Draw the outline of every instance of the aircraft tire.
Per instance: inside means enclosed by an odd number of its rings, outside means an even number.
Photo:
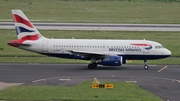
[[[96,68],[97,67],[97,63],[92,63],[93,67]]]
[[[93,65],[91,64],[89,64],[88,67],[88,69],[93,69]]]
[[[147,65],[145,65],[144,68],[146,70],[150,67]]]
[[[93,69],[97,67],[97,63],[93,63],[88,65],[88,69]]]

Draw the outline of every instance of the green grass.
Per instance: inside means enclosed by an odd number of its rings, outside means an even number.
[[[114,100],[123,101],[163,101],[163,100],[156,96],[140,88],[135,84],[134,83],[116,82],[103,82],[106,83],[114,84],[114,88],[112,89],[101,88],[97,89],[92,89],[91,86],[92,83],[89,81],[85,81],[87,82],[83,82],[74,86],[65,87],[57,86],[18,86],[10,87],[1,91],[0,92],[0,100],[54,100],[73,101],[80,101],[80,100],[84,101],[88,100],[89,101],[99,100],[103,101],[107,100],[116,101]]]
[[[163,65],[161,64],[168,65],[180,65],[180,61],[179,63],[180,59],[180,58],[166,58],[166,59],[152,60],[148,60],[148,62],[146,63],[150,64]],[[132,62],[126,63],[129,64],[144,64],[144,61],[140,60],[133,60]]]
[[[32,21],[36,22],[82,22],[103,23],[177,23],[175,24],[180,23],[180,5],[179,0],[75,0],[23,0],[0,0],[0,8],[1,6],[0,13],[0,21],[12,21],[11,9],[21,9]]]
[[[51,63],[66,64],[89,64],[89,61],[83,60],[67,59],[58,58],[50,57],[0,57],[0,62],[3,63]],[[148,64],[154,64],[158,65],[159,63],[159,65],[163,64],[166,65],[170,65],[174,64],[178,65],[180,64],[179,60],[180,62],[180,58],[165,58],[167,59],[152,60],[148,60]],[[141,60],[134,60],[131,62],[127,62],[127,64],[143,64],[145,63]]]
[[[87,65],[89,62],[90,61],[82,60],[68,59],[57,58],[53,57],[0,57],[0,62],[5,63],[54,63],[69,64],[78,64],[76,63],[81,64],[81,63],[84,64],[86,63]]]

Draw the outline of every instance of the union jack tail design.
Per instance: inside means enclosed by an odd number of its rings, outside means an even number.
[[[12,10],[12,13],[15,24],[15,27],[18,39],[21,40],[25,40],[23,41],[28,40],[38,40],[38,39],[43,37],[35,27],[25,15],[21,10]]]

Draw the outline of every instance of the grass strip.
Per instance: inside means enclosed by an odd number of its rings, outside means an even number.
[[[90,61],[83,60],[67,59],[58,58],[50,57],[1,57],[0,60],[1,63],[50,63],[65,64],[89,64]],[[167,59],[152,60],[148,60],[148,64],[157,64],[161,65],[162,64],[166,65],[170,65],[174,64],[179,65],[180,58],[165,58]],[[127,64],[144,64],[143,60],[134,60],[131,62],[127,62]]]
[[[156,96],[144,90],[139,87],[134,83],[118,82],[102,82],[105,84],[114,84],[114,88],[112,89],[100,88],[96,89],[92,89],[91,86],[92,82],[88,81],[84,81],[86,82],[82,82],[74,86],[65,87],[59,86],[18,86],[10,87],[1,91],[0,92],[0,100],[52,100],[71,101],[81,101],[79,100],[86,101],[102,100],[104,101],[108,100],[115,101],[158,101],[163,101],[163,100]]]
[[[134,23],[134,24],[138,23],[142,24],[147,23],[167,23],[171,24],[174,23],[179,24],[180,22],[180,15],[180,11],[179,0],[0,0],[0,8],[1,6],[0,12],[1,16],[0,17],[0,21],[12,21],[11,9],[21,9],[29,18],[30,19],[35,22],[65,22],[82,23],[80,22],[86,23],[90,23],[88,22],[95,23]]]

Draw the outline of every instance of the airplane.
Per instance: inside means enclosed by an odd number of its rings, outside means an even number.
[[[170,56],[171,56],[171,51],[163,47],[160,43],[153,41],[142,39],[144,40],[126,40],[94,39],[51,39],[47,38],[40,34],[40,33],[25,15],[21,10],[17,10],[15,8],[12,12],[13,17],[15,24],[16,33],[18,38],[17,40],[10,40],[7,44],[14,47],[33,52],[49,56],[61,58],[75,59],[86,60],[90,60],[90,62],[87,67],[89,68],[87,69],[93,69],[97,67],[97,65],[112,66],[121,66],[124,64],[126,64],[126,60],[144,60],[144,69],[148,69],[149,67],[147,63],[147,60],[159,59],[166,58]]]

